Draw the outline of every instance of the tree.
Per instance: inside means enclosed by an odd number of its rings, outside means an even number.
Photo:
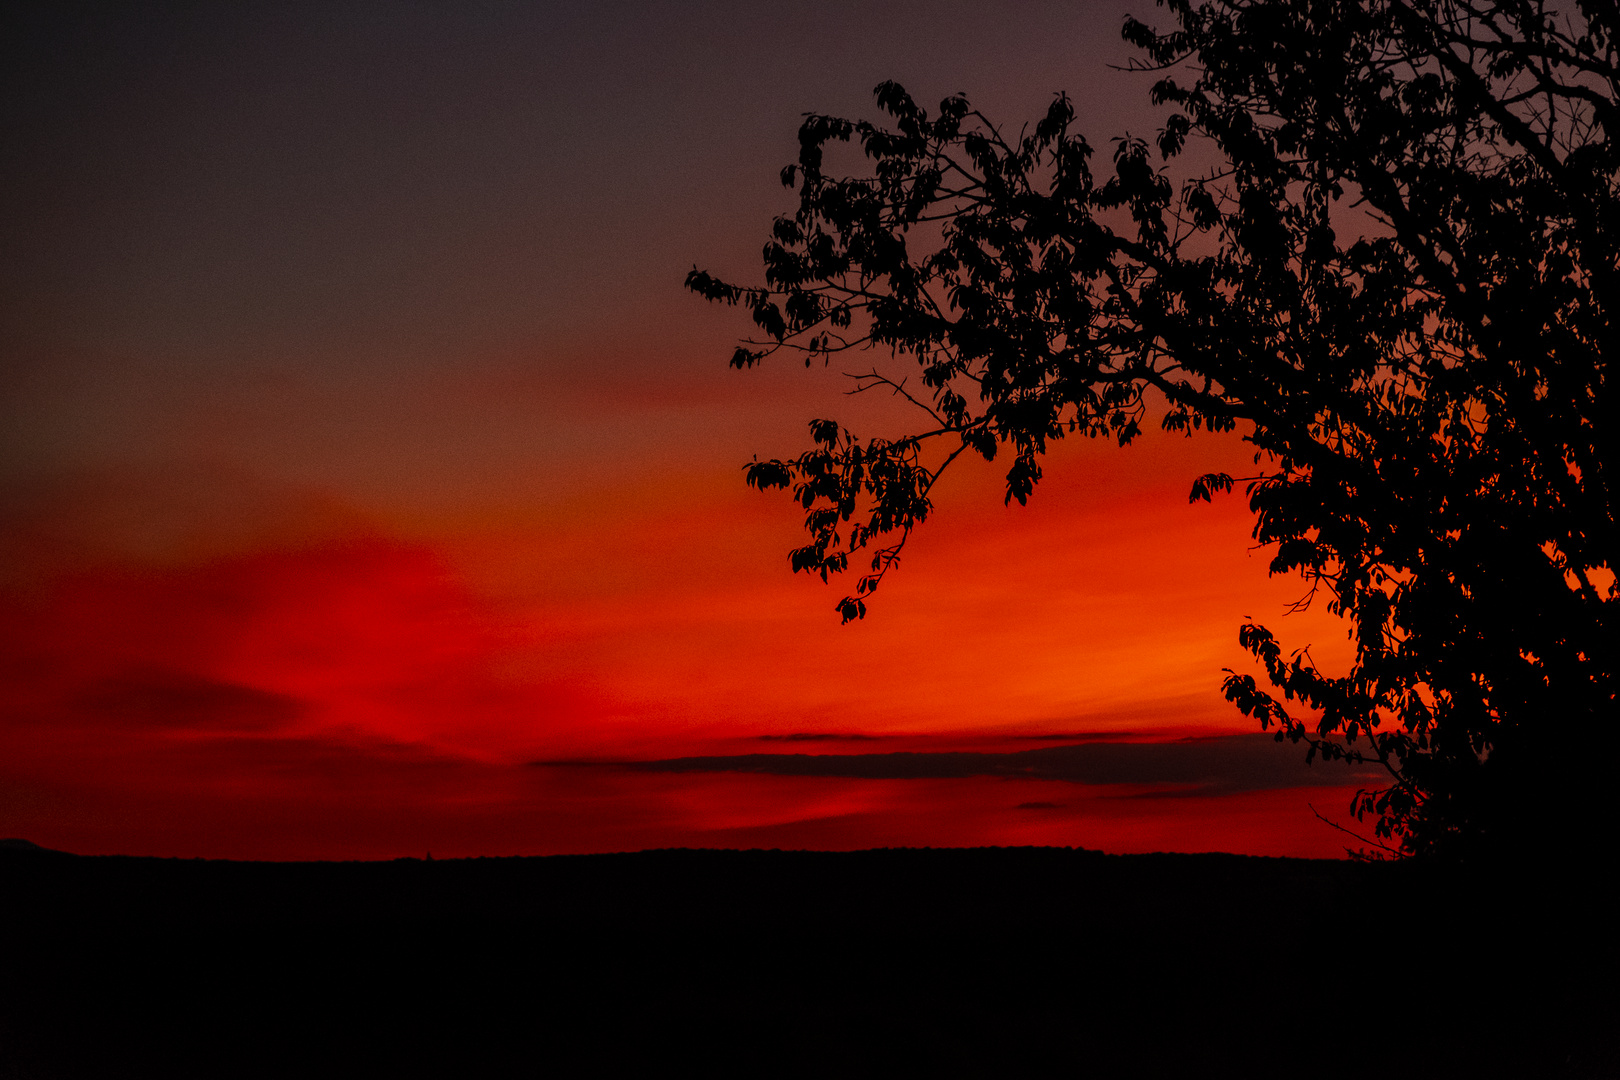
[[[1239,631],[1271,683],[1228,672],[1224,694],[1245,713],[1324,758],[1381,763],[1390,783],[1358,794],[1353,807],[1389,851],[1454,860],[1610,836],[1608,752],[1615,719],[1615,495],[1611,309],[1620,289],[1620,8],[1611,0],[1162,0],[1178,25],[1165,33],[1128,18],[1123,37],[1140,48],[1164,122],[1154,143],[1122,137],[1100,164],[1065,94],[1015,139],[955,95],[930,114],[893,82],[875,90],[888,126],[810,114],[801,126],[799,160],[782,171],[800,206],[775,222],[761,287],[739,287],[694,269],[687,286],[710,300],[746,306],[762,335],[739,346],[730,363],[746,368],[784,350],[811,362],[876,346],[917,363],[919,385],[873,369],[858,385],[905,393],[926,419],[904,438],[858,440],[830,419],[811,423],[812,447],[795,459],[750,464],[750,485],[789,489],[805,510],[809,542],[791,553],[792,569],[826,577],[862,560],[854,591],[837,606],[845,621],[858,617],[931,507],[930,489],[959,454],[1010,455],[1005,497],[1023,503],[1036,487],[1050,442],[1075,434],[1131,442],[1151,417],[1173,432],[1236,431],[1254,447],[1255,476],[1199,476],[1190,497],[1205,500],[1243,483],[1274,573],[1302,573],[1312,596],[1345,618],[1356,652],[1348,672],[1327,673],[1258,624]],[[849,176],[825,164],[840,142],[865,155]]]

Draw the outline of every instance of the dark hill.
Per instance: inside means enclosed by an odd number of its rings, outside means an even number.
[[[458,1077],[628,1075],[877,1076],[910,1075],[1182,1077],[1217,1075],[1314,1077],[1617,1076],[1613,939],[1606,910],[1585,887],[1518,876],[1445,877],[1416,866],[1185,855],[1117,856],[1057,849],[899,850],[850,853],[685,851],[551,858],[286,864],[87,857],[11,847],[0,851],[0,909],[6,940],[0,1007],[0,1077]]]

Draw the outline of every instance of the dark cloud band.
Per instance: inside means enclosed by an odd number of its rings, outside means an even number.
[[[1379,772],[1372,766],[1349,767],[1338,763],[1305,764],[1300,746],[1277,743],[1270,735],[1254,734],[1167,742],[1096,742],[1000,753],[974,752],[903,752],[842,754],[764,753],[687,757],[615,764],[634,771],[669,773],[740,772],[787,776],[872,779],[938,779],[988,776],[1059,781],[1094,785],[1127,784],[1187,787],[1215,793],[1333,785],[1376,780]]]

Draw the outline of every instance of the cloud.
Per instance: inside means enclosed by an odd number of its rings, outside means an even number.
[[[78,712],[116,723],[159,728],[246,732],[265,732],[290,725],[304,710],[304,704],[295,697],[240,684],[201,677],[176,670],[138,669],[98,681],[80,693],[74,703]]]
[[[864,734],[811,733],[769,734],[757,736],[758,741],[812,742],[835,741],[877,741],[882,737]]]
[[[974,777],[1059,781],[1091,785],[1164,785],[1209,794],[1317,786],[1337,786],[1378,775],[1371,766],[1351,767],[1328,763],[1308,768],[1298,747],[1256,734],[1162,742],[1097,742],[1001,753],[971,752],[905,752],[841,754],[750,754],[698,756],[617,764],[629,770],[668,773],[734,772],[787,776],[891,780],[952,779]]]
[[[1031,742],[1051,742],[1074,743],[1123,740],[1130,741],[1134,738],[1140,738],[1141,733],[1125,729],[1074,732],[1052,732],[1008,735],[1004,737],[1012,741]]]

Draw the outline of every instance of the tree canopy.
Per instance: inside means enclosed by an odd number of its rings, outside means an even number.
[[[914,528],[930,516],[932,485],[961,453],[1007,461],[1006,499],[1029,499],[1052,441],[1079,434],[1130,443],[1149,421],[1175,432],[1234,431],[1254,446],[1255,475],[1208,474],[1193,481],[1195,501],[1243,485],[1273,573],[1302,573],[1312,596],[1344,618],[1356,650],[1349,671],[1326,672],[1257,623],[1239,631],[1269,679],[1228,672],[1224,694],[1244,712],[1319,756],[1382,764],[1389,784],[1358,794],[1354,808],[1392,852],[1455,859],[1609,834],[1607,740],[1615,722],[1616,480],[1612,459],[1611,309],[1620,285],[1620,7],[1612,0],[1163,0],[1175,28],[1125,21],[1163,120],[1156,138],[1088,142],[1066,94],[1015,137],[954,95],[929,112],[894,82],[876,88],[882,123],[808,115],[782,183],[798,190],[798,211],[775,220],[759,287],[731,284],[694,269],[687,285],[707,299],[746,306],[759,332],[731,357],[742,368],[788,351],[811,363],[875,346],[918,365],[914,383],[874,368],[859,384],[902,392],[919,407],[917,431],[900,438],[859,440],[831,419],[811,423],[812,447],[793,460],[755,461],[746,476],[758,488],[789,488],[805,511],[809,542],[791,553],[793,569],[826,576],[857,565],[854,591],[837,606],[845,620],[860,618]]]

